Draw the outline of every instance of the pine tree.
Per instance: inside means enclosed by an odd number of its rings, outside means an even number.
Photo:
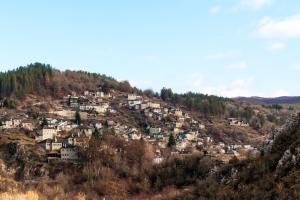
[[[101,138],[100,137],[100,133],[98,129],[96,127],[92,134],[92,136],[96,138],[97,139]]]
[[[168,147],[172,147],[176,145],[176,142],[174,137],[172,133],[169,137],[168,143]]]
[[[41,127],[43,127],[48,126],[48,122],[46,118],[43,118],[42,120]]]
[[[75,114],[75,122],[78,126],[79,125],[81,124],[81,116],[79,111],[77,110]]]

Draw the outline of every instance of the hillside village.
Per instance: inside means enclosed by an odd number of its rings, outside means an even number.
[[[295,104],[255,104],[216,96],[190,92],[182,94],[175,93],[169,88],[163,88],[159,93],[149,90],[141,90],[130,85],[128,81],[118,81],[108,76],[79,71],[60,71],[43,64],[36,63],[0,74],[0,191],[37,191],[42,199],[69,199],[75,195],[85,194],[87,199],[109,198],[114,199],[146,199],[154,194],[159,199],[168,199],[160,196],[162,193],[172,195],[178,192],[183,195],[194,195],[194,187],[199,181],[210,181],[212,177],[220,178],[220,182],[225,183],[235,181],[236,168],[235,163],[242,166],[250,160],[259,161],[263,154],[264,141],[273,141],[279,127],[284,124],[289,115],[299,113],[299,106]],[[282,163],[291,156],[288,151]],[[274,133],[270,140],[267,136],[270,132]],[[226,177],[227,172],[231,175]]]
[[[188,113],[177,107],[173,107],[163,102],[138,95],[134,93],[120,93],[113,91],[106,93],[100,90],[98,91],[85,91],[81,94],[72,93],[64,97],[52,111],[43,113],[43,116],[36,119],[29,117],[26,113],[19,111],[13,114],[9,113],[3,113],[1,117],[1,129],[11,131],[16,131],[20,129],[26,130],[34,137],[36,145],[44,150],[44,156],[48,162],[58,161],[71,162],[76,162],[80,161],[80,152],[89,146],[89,140],[93,137],[100,137],[104,134],[112,134],[126,141],[135,140],[143,140],[152,144],[155,148],[155,157],[153,161],[154,164],[159,164],[167,157],[175,155],[186,156],[196,153],[202,154],[214,157],[219,160],[227,162],[234,157],[242,158],[258,154],[258,150],[254,147],[248,144],[226,144],[222,142],[215,142],[213,138],[207,132],[206,128],[211,125],[202,121],[198,121]],[[233,128],[236,126],[244,127],[248,127],[248,124],[233,118],[229,118],[227,124]],[[140,122],[140,124],[129,123],[132,117],[137,118]],[[124,113],[130,116],[124,120]],[[166,150],[172,148],[171,152]],[[122,117],[117,117],[121,114]]]

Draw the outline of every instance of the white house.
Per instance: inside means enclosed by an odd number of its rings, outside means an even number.
[[[137,99],[137,95],[135,94],[128,94],[127,96],[127,100],[130,101],[135,101]]]
[[[128,103],[129,108],[130,107],[134,107],[138,105],[141,105],[142,103],[142,101],[140,100],[129,100]]]
[[[148,104],[146,103],[142,103],[141,105],[140,103],[140,109],[142,110],[146,110],[144,109],[148,108]]]
[[[152,134],[157,134],[161,133],[161,128],[155,127],[153,127],[149,129],[149,133]]]
[[[6,129],[10,129],[19,127],[21,123],[21,120],[19,119],[9,119],[11,120],[7,120],[0,122],[2,123],[1,128]]]
[[[23,121],[21,125],[22,128],[32,131],[35,127],[34,126],[30,121]]]
[[[148,107],[156,109],[155,108],[159,109],[157,108],[160,108],[160,104],[158,103],[148,102]]]
[[[98,113],[106,113],[109,106],[108,106],[105,104],[101,105],[99,105],[93,106],[94,110]]]
[[[55,138],[54,140],[50,139],[42,140],[44,141],[39,142],[39,145],[43,147],[45,150],[50,151],[57,151],[61,149],[63,145],[62,141],[59,141]]]
[[[181,117],[183,113],[182,112],[180,109],[176,109],[174,113],[175,116],[180,117]]]
[[[71,123],[71,122],[66,121],[62,121],[58,123],[57,128],[58,131],[67,131],[67,132],[72,130],[73,129],[78,127],[78,125],[76,124]]]
[[[51,150],[53,151],[60,150],[63,146],[63,145],[62,141],[58,141],[56,138],[52,141],[51,146]]]
[[[74,161],[78,159],[78,148],[74,147],[69,147],[65,148],[61,148],[61,159],[65,161]]]
[[[38,131],[38,138],[37,136],[36,140],[40,140],[40,141],[48,139],[53,139],[57,134],[57,129],[53,128],[44,128]]]
[[[59,116],[68,118],[69,119],[73,119],[75,114],[75,111],[69,110],[65,110],[61,109],[63,110],[59,110],[52,112],[50,112]]]

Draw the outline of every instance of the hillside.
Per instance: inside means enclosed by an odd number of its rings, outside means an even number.
[[[15,190],[22,196],[29,194],[37,195],[42,199],[66,199],[77,196],[88,199],[106,198],[111,199],[159,199],[184,198],[210,197],[202,195],[220,195],[216,189],[217,193],[205,193],[198,188],[199,184],[207,188],[206,184],[220,188],[220,193],[224,193],[223,189],[235,193],[231,172],[238,168],[242,173],[261,159],[268,173],[272,170],[267,168],[270,162],[278,162],[292,141],[297,141],[297,138],[287,136],[288,140],[276,139],[278,132],[289,133],[298,126],[295,116],[292,121],[293,126],[285,125],[283,129],[273,129],[280,127],[290,115],[299,112],[299,107],[292,105],[277,105],[268,106],[237,101],[226,98],[190,92],[183,94],[175,94],[171,89],[163,88],[159,94],[149,90],[144,91],[131,87],[128,81],[120,82],[109,76],[79,71],[60,71],[44,64],[36,63],[0,74],[1,91],[0,112],[0,179],[0,195],[12,195]],[[262,157],[257,157],[268,132],[276,130],[267,144],[272,145],[273,152],[268,152]],[[226,187],[220,180],[226,181]]]
[[[300,145],[300,113],[288,119],[284,126],[271,132],[262,149],[262,154],[258,158],[241,161],[233,161],[229,164],[224,166],[218,171],[208,178],[204,180],[200,180],[195,186],[193,194],[182,196],[174,199],[271,199],[300,199],[299,187],[300,183],[299,177],[300,175]]]
[[[73,92],[83,93],[86,90],[95,90],[101,88],[105,92],[114,89],[122,91],[132,92],[134,88],[132,88],[127,81],[119,82],[112,78],[107,76],[94,73],[85,72],[81,71],[72,71],[68,70],[64,71],[60,71],[54,68],[47,64],[38,63],[34,63],[29,65],[25,67],[20,67],[14,70],[9,71],[0,73],[0,96],[3,98],[7,97],[14,98],[22,98],[29,94],[46,96],[61,97],[66,94]]]
[[[238,101],[242,101],[257,104],[270,104],[268,105],[275,104],[300,104],[300,97],[298,96],[284,96],[280,97],[269,98],[257,97],[241,97],[233,98]]]

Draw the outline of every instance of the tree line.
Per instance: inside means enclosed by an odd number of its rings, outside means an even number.
[[[101,74],[82,71],[74,71],[68,70],[64,71],[60,71],[52,67],[48,64],[34,63],[23,67],[23,66],[16,69],[5,72],[0,72],[0,96],[2,99],[10,97],[11,98],[21,98],[28,94],[49,95],[56,97],[61,97],[74,91],[80,93],[81,93],[85,90],[90,90],[92,91],[101,90],[106,93],[108,93],[113,90],[117,90],[130,93],[136,91],[137,89],[132,87],[128,81],[123,81],[119,82],[112,77]]]
[[[168,88],[163,88],[161,91],[160,96],[163,101],[169,102],[175,104],[183,105],[184,106],[191,111],[195,111],[203,113],[205,116],[216,115],[221,115],[225,114],[226,108],[225,103],[232,100],[226,98],[220,97],[212,95],[207,95],[199,93],[190,92],[183,94],[181,94],[173,93],[172,89]]]
[[[0,73],[0,97],[12,97],[10,96],[18,97],[22,97],[28,92],[34,91],[40,93],[48,87],[50,86],[50,81],[52,77],[53,71],[52,67],[49,65],[38,63],[28,65],[27,67],[20,67],[14,70],[9,71]]]

